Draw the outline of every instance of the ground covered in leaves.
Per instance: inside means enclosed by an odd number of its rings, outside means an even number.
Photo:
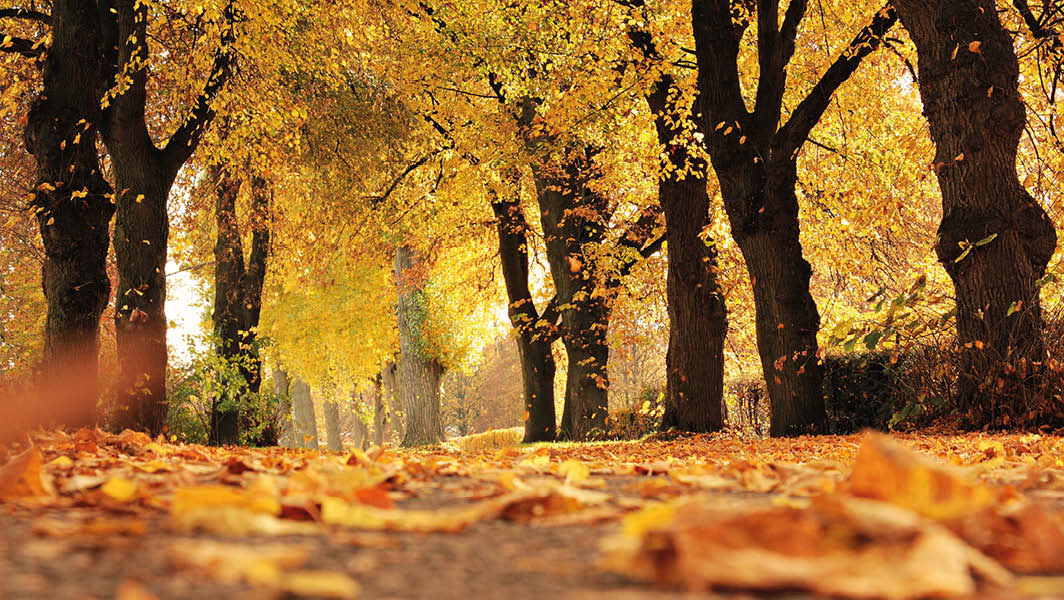
[[[881,435],[755,440],[726,435],[594,444],[506,445],[505,436],[480,436],[426,450],[380,449],[335,453],[285,449],[214,448],[170,443],[130,431],[118,435],[85,430],[34,434],[26,443],[0,450],[0,598],[116,598],[123,600],[186,598],[649,598],[653,597],[806,598],[824,595],[858,598],[978,597],[983,598],[1064,598],[1064,439],[1050,435]]]

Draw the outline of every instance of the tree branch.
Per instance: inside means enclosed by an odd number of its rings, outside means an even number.
[[[834,92],[855,72],[863,58],[878,48],[886,32],[897,22],[898,16],[893,6],[888,4],[877,12],[871,23],[859,32],[844,51],[828,69],[809,94],[796,108],[786,123],[777,133],[775,150],[782,159],[792,158],[800,148],[829,105]]]
[[[215,56],[211,71],[203,90],[193,106],[188,117],[171,137],[163,150],[165,162],[170,169],[176,171],[191,157],[205,130],[215,116],[215,111],[212,104],[218,94],[232,76],[235,69],[235,54],[232,46],[235,40],[236,9],[231,1],[224,10],[225,22],[221,40],[221,46]]]
[[[0,34],[0,52],[15,53],[30,58],[36,57],[43,53],[43,47],[39,46],[39,43],[31,40]]]
[[[45,24],[50,25],[52,20],[50,15],[46,13],[30,9],[13,7],[9,8],[0,9],[0,19],[9,18],[36,21]]]

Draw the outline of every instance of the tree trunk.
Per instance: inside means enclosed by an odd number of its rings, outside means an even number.
[[[298,447],[301,445],[296,442],[294,433],[295,429],[293,421],[293,405],[290,393],[290,381],[287,373],[276,365],[272,370],[275,395],[279,397],[278,411],[281,416],[278,440],[279,445],[286,447]]]
[[[663,74],[646,100],[654,115],[658,140],[665,150],[663,178],[659,182],[659,200],[665,215],[668,254],[667,297],[670,326],[666,365],[665,409],[660,429],[699,432],[719,431],[724,425],[723,405],[724,347],[727,325],[725,301],[717,279],[717,254],[715,244],[705,233],[710,224],[706,171],[709,166],[689,154],[686,145],[693,142],[685,132],[688,118],[678,118],[669,102],[670,94],[678,94],[671,76]]]
[[[291,395],[294,408],[294,423],[295,445],[302,448],[319,449],[317,424],[315,410],[310,388],[307,384],[300,379],[296,379],[291,385]]]
[[[63,425],[93,425],[96,421],[100,317],[109,299],[110,281],[106,271],[110,219],[114,211],[110,186],[101,175],[96,144],[102,63],[98,49],[101,39],[93,5],[65,0],[52,2],[52,39],[42,66],[43,90],[31,106],[24,132],[25,147],[37,160],[37,177],[33,200],[45,253],[41,284],[48,304],[42,362],[42,382],[70,381],[70,385],[53,385],[52,398]]]
[[[407,416],[402,446],[431,445],[445,440],[440,413],[440,383],[443,373],[443,367],[435,358],[429,355],[423,331],[427,300],[424,294],[424,274],[420,268],[420,261],[408,246],[400,246],[396,248],[395,271],[398,290],[397,314],[400,343],[400,357],[397,364],[396,377],[396,395]]]
[[[961,350],[959,398],[972,426],[1029,422],[1036,400],[1037,371],[1045,355],[1039,281],[1056,247],[1056,233],[1047,214],[1022,186],[1016,174],[1016,151],[1025,123],[1025,108],[1017,90],[1019,69],[1011,37],[999,21],[995,4],[989,0],[899,0],[895,2],[901,20],[915,43],[918,51],[919,87],[936,152],[934,166],[942,192],[943,216],[936,245],[937,257],[953,281],[957,302],[957,335]]]
[[[799,237],[798,206],[795,194],[796,166],[793,159],[786,158],[760,169],[762,162],[738,172],[721,168],[717,170],[734,237],[744,257],[753,285],[757,342],[771,407],[770,436],[785,436],[828,432],[822,393],[823,370],[818,357],[817,334],[820,322],[818,310],[809,290],[812,269],[803,256]]]
[[[836,90],[855,72],[863,58],[875,50],[898,17],[890,5],[882,7],[854,38],[784,121],[782,112],[789,64],[796,45],[796,35],[809,3],[805,0],[791,0],[781,16],[779,0],[758,2],[755,13],[736,14],[730,3],[707,0],[693,0],[691,16],[697,65],[697,85],[704,143],[716,173],[734,237],[744,256],[753,285],[758,346],[772,410],[771,434],[775,436],[826,432],[826,417],[821,391],[822,375],[816,338],[820,317],[808,287],[812,269],[803,257],[799,236],[796,159],[809,134],[829,105]],[[739,73],[740,42],[756,18],[758,71],[753,112],[745,104]]]
[[[209,176],[216,186],[215,212],[217,231],[216,243],[214,248],[215,266],[215,292],[212,318],[214,326],[216,353],[224,365],[219,397],[214,400],[211,410],[211,443],[219,445],[237,445],[240,440],[240,405],[244,391],[236,389],[228,371],[234,368],[240,368],[242,319],[241,315],[245,303],[241,283],[244,273],[244,260],[240,233],[237,222],[236,204],[240,186],[238,180],[217,165],[211,167]]]
[[[125,192],[119,195],[114,234],[114,244],[119,277],[116,299],[115,323],[120,371],[119,394],[115,411],[115,425],[117,429],[143,429],[154,434],[160,432],[166,420],[166,373],[167,359],[165,303],[166,293],[165,270],[167,257],[168,223],[166,203],[174,175],[158,171],[158,165],[134,155],[126,156],[112,152],[117,188]]]
[[[216,353],[227,367],[223,384],[223,395],[212,404],[212,444],[239,444],[241,429],[254,424],[245,422],[251,415],[242,415],[241,408],[246,402],[246,396],[258,394],[261,384],[261,361],[255,335],[261,308],[261,293],[267,266],[269,231],[267,224],[269,205],[269,190],[264,180],[256,177],[252,183],[252,246],[246,269],[241,234],[237,220],[236,205],[241,183],[220,166],[213,166],[209,174],[216,185],[216,210],[217,238],[214,250],[215,262],[215,294],[213,315]],[[262,439],[249,441],[254,445],[274,445],[279,434],[267,425],[262,432]],[[231,381],[234,369],[240,375],[241,382]]]
[[[533,170],[551,274],[555,287],[557,304],[561,309],[561,331],[568,358],[568,370],[563,415],[559,436],[564,439],[586,440],[592,433],[605,433],[608,419],[608,344],[609,307],[606,297],[596,287],[607,283],[598,281],[595,267],[583,252],[585,245],[603,243],[605,235],[604,218],[608,201],[599,193],[588,187],[594,175],[589,149],[573,150],[567,160],[545,165],[534,165]]]
[[[374,408],[374,435],[375,445],[379,447],[383,447],[385,436],[385,428],[387,424],[387,417],[386,406],[384,401],[385,389],[386,387],[383,382],[385,378],[384,373],[392,373],[393,365],[388,365],[374,380],[373,390]],[[389,379],[394,379],[394,375],[390,375]],[[390,389],[394,389],[393,385]]]
[[[107,60],[109,72],[100,84],[108,88],[116,78],[128,83],[119,94],[105,98],[101,129],[112,163],[118,191],[114,244],[119,275],[115,319],[118,356],[121,372],[114,417],[116,428],[142,429],[156,435],[162,430],[166,417],[166,376],[167,358],[165,305],[165,274],[168,234],[167,197],[178,172],[192,154],[214,114],[209,105],[232,73],[233,8],[224,10],[229,25],[223,28],[221,44],[202,92],[169,139],[160,147],[156,145],[146,117],[148,71],[151,62],[148,44],[148,4],[134,0],[116,0],[111,3],[100,3],[97,18],[104,38],[99,50]]]
[[[325,400],[323,404],[323,411],[325,420],[327,437],[327,449],[333,451],[339,451],[343,449],[341,439],[339,411],[338,401],[333,400]]]
[[[527,236],[528,224],[517,198],[502,199],[495,195],[492,206],[496,219],[500,258],[508,297],[508,314],[516,335],[521,366],[525,410],[523,442],[552,441],[556,438],[556,418],[554,402],[554,388],[555,364],[550,346],[556,334],[536,309],[529,287]]]

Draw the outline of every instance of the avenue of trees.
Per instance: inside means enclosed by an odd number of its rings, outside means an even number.
[[[710,432],[723,429],[739,408],[734,382],[755,379],[765,392],[771,436],[828,433],[833,427],[826,376],[844,355],[893,369],[902,416],[925,414],[971,428],[1056,426],[1064,422],[1060,290],[1056,280],[1064,156],[1057,118],[1064,61],[1064,3],[1053,0],[575,0],[571,1],[307,0],[0,0],[0,269],[0,345],[5,391],[0,417],[25,424],[90,425],[171,434],[194,420],[211,443],[340,447],[342,443],[428,445],[484,427],[523,426],[523,441],[586,440],[609,435],[619,412],[648,414],[661,431]],[[191,357],[176,361],[168,349],[167,279],[176,271],[191,275],[206,292],[203,332]]]

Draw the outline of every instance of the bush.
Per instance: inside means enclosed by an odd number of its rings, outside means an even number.
[[[169,378],[167,428],[167,433],[189,443],[209,443],[211,439],[211,411],[216,399],[220,399],[218,408],[225,411],[236,409],[240,411],[240,443],[249,446],[271,446],[277,444],[281,432],[284,415],[280,414],[283,398],[265,386],[257,393],[250,393],[238,361],[226,361],[214,352],[215,344],[210,337],[204,336],[189,345],[194,349],[189,362],[173,370]]]
[[[849,434],[868,428],[888,431],[894,423],[893,416],[906,405],[899,395],[899,380],[904,366],[891,362],[891,354],[871,352],[830,356],[823,359],[824,374],[823,389],[824,401],[829,423],[829,432],[835,434]]]
[[[726,384],[724,398],[726,412],[725,421],[728,428],[743,434],[761,437],[768,434],[770,419],[770,406],[764,381],[760,378],[744,378]]]
[[[638,395],[635,408],[623,408],[610,413],[607,426],[607,431],[603,437],[607,439],[617,439],[626,440],[639,439],[657,431],[661,422],[664,411],[664,392],[660,386],[646,386]]]
[[[452,439],[449,441],[463,451],[474,451],[498,449],[520,445],[524,434],[523,426],[514,428],[491,430],[485,432]]]

